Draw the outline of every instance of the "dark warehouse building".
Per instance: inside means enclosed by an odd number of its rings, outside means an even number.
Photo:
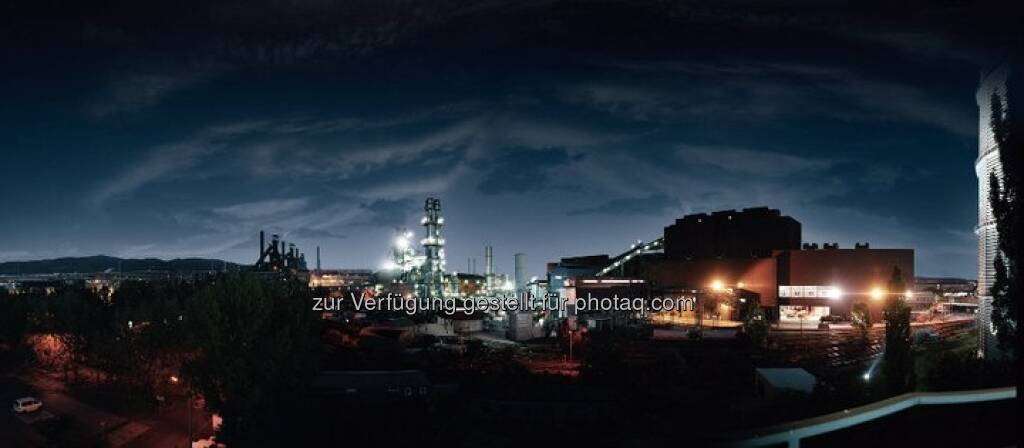
[[[773,250],[800,249],[802,235],[800,222],[788,216],[783,216],[779,210],[764,207],[742,209],[742,211],[730,210],[688,215],[678,219],[664,230],[664,250],[667,258],[681,259],[730,258],[746,258],[767,257],[771,255]]]

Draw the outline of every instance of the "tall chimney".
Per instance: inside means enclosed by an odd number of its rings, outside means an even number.
[[[321,269],[320,247],[321,246],[316,246],[316,270],[319,272]]]
[[[493,284],[494,280],[493,269],[493,250],[492,246],[485,245],[485,265],[484,269],[485,279],[485,284],[488,290],[492,290],[494,286]]]
[[[261,263],[263,259],[263,256],[265,244],[265,237],[264,232],[262,229],[260,232],[260,248],[258,256],[258,263]]]

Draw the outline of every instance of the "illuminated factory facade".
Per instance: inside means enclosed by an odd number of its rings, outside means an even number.
[[[912,295],[914,278],[914,251],[910,249],[873,249],[866,243],[857,243],[851,248],[840,248],[837,243],[804,244],[801,239],[801,224],[796,220],[769,208],[751,208],[685,216],[666,228],[663,239],[635,246],[631,251],[616,257],[576,257],[549,264],[549,283],[567,289],[563,296],[573,297],[598,296],[605,294],[625,279],[638,280],[621,293],[635,293],[640,284],[650,297],[670,297],[693,296],[698,299],[727,292],[734,300],[750,298],[758,300],[771,320],[816,322],[825,316],[848,316],[854,303],[864,301],[875,318],[880,318],[885,297]],[[722,302],[722,309],[703,309],[704,318],[734,319],[737,306]],[[904,291],[888,291],[888,284],[895,269],[899,270],[905,283]],[[619,267],[610,271],[598,266],[617,263]],[[650,250],[663,245],[663,252]]]
[[[992,174],[1002,178],[1002,171],[998,148],[990,125],[993,94],[998,95],[1005,100],[1008,71],[1004,65],[983,74],[976,98],[979,109],[979,154],[974,168],[978,179],[978,224],[976,228],[978,239],[978,277],[977,288],[979,300],[978,315],[979,333],[979,354],[983,356],[993,353],[997,350],[995,333],[991,322],[992,298],[990,291],[995,277],[994,262],[998,249],[998,236],[989,198],[989,179]]]

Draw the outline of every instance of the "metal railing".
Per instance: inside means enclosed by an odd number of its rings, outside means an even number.
[[[973,403],[1013,399],[1018,395],[1015,387],[949,392],[920,392],[908,393],[870,404],[825,415],[769,427],[753,431],[744,438],[732,444],[737,448],[758,447],[785,444],[791,448],[798,448],[802,439],[847,428],[896,413],[920,405],[941,405]]]

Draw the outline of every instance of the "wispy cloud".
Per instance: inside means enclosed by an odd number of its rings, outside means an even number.
[[[115,75],[108,80],[98,97],[93,99],[87,106],[87,112],[94,117],[100,118],[123,113],[135,112],[145,108],[157,105],[173,94],[189,89],[213,78],[226,71],[225,66],[208,64],[189,68],[164,71],[141,71]]]
[[[593,207],[581,208],[569,211],[569,215],[594,215],[598,214],[615,215],[627,215],[631,216],[642,215],[649,215],[660,216],[671,211],[680,211],[678,200],[672,198],[665,194],[655,193],[644,197],[630,198],[621,198],[613,199]]]
[[[730,147],[695,146],[683,144],[676,150],[676,155],[686,162],[715,167],[725,171],[746,175],[753,175],[771,177],[780,177],[798,174],[805,174],[809,171],[826,169],[834,165],[834,161],[768,151],[757,151],[749,149]]]
[[[285,213],[293,213],[306,207],[309,202],[309,198],[292,198],[290,199],[273,199],[237,204],[229,206],[213,208],[213,213],[230,218],[245,219],[249,219],[264,218]]]
[[[33,254],[29,252],[22,250],[17,250],[13,251],[0,251],[0,262],[7,261],[11,261],[26,260]]]
[[[227,126],[211,127],[186,140],[158,146],[148,151],[144,158],[130,165],[101,184],[89,197],[89,203],[95,208],[102,208],[110,199],[127,194],[145,185],[180,173],[195,166],[200,160],[224,147],[226,138],[245,133],[261,125],[257,123],[240,123]]]
[[[969,136],[976,132],[973,111],[951,104],[936,93],[915,85],[870,76],[844,66],[791,62],[755,63],[739,61],[699,62],[677,60],[652,62],[620,61],[597,63],[603,67],[634,74],[642,81],[588,81],[562,87],[556,96],[572,104],[586,105],[613,115],[626,117],[638,121],[679,121],[695,118],[706,119],[710,116],[734,119],[766,119],[789,115],[809,114],[862,122],[881,121],[909,122],[930,126],[960,136]],[[679,77],[666,80],[665,73],[676,73]]]
[[[550,181],[554,171],[571,162],[575,156],[570,156],[569,152],[562,148],[551,148],[535,150],[524,148],[510,149],[499,157],[479,166],[488,170],[476,188],[484,194],[491,195],[505,193],[519,193],[542,190],[550,190],[553,186]]]

